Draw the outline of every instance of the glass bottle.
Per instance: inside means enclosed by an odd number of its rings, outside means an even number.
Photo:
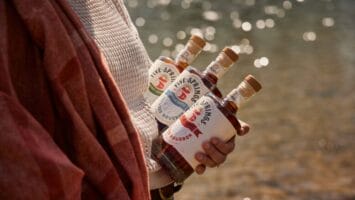
[[[190,66],[182,73],[178,77],[151,106],[151,110],[155,117],[158,123],[159,132],[162,133],[170,125],[174,122],[193,104],[204,95],[211,91],[218,97],[222,96],[216,85],[218,80],[222,77],[232,64],[238,60],[238,55],[230,48],[226,46],[214,61],[210,63],[206,69],[202,73],[195,68]]]
[[[144,94],[146,99],[149,104],[152,104],[163,92],[178,76],[184,69],[194,61],[197,56],[202,50],[206,43],[202,38],[196,35],[192,35],[187,43],[183,49],[179,53],[173,61],[170,57],[160,56],[152,65],[149,70],[149,86],[148,91]]]
[[[210,93],[202,97],[198,101],[161,135],[153,141],[152,152],[153,158],[157,160],[170,177],[177,182],[182,182],[194,172],[194,170],[199,163],[195,158],[196,152],[203,152],[202,143],[209,140],[213,137],[217,137],[225,141],[229,140],[236,134],[241,135],[238,131],[240,127],[236,114],[239,107],[243,103],[261,89],[260,83],[252,76],[248,75],[239,85],[236,89],[232,90],[223,100]]]

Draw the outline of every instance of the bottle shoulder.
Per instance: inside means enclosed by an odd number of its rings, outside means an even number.
[[[236,111],[232,108],[224,103],[222,99],[211,93],[207,94],[207,96],[211,98],[214,102],[216,106],[221,112],[230,122],[237,131],[240,130],[241,126],[238,119],[236,115]]]
[[[186,70],[193,74],[198,76],[202,81],[206,87],[208,87],[211,91],[215,86],[217,81],[212,80],[209,75],[207,75],[202,72],[196,68],[191,66],[189,66]]]

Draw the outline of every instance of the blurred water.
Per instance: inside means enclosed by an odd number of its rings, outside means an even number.
[[[181,192],[177,195],[177,199],[340,199],[355,199],[355,118],[355,2],[351,0],[290,0],[286,1],[266,0],[220,0],[216,1],[190,0],[127,0],[126,2],[133,20],[152,59],[162,55],[174,56],[192,33],[201,33],[209,40],[209,44],[193,65],[202,70],[217,54],[225,45],[239,45],[240,59],[220,81],[219,87],[225,94],[238,84],[244,76],[250,73],[256,76],[263,84],[264,89],[241,109],[239,117],[251,124],[252,129],[249,135],[237,139],[237,149],[219,169],[210,169],[202,176],[195,175],[188,180]]]

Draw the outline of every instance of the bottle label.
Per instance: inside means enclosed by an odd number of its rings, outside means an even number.
[[[156,118],[162,123],[166,125],[169,125],[173,123],[193,104],[200,98],[205,94],[209,92],[209,90],[203,83],[201,78],[195,74],[192,73],[187,70],[185,70],[164,92],[153,104],[151,108]]]
[[[236,134],[236,130],[232,124],[218,108],[216,104],[212,98],[208,96],[204,96],[187,111],[162,134],[164,141],[173,146],[185,159],[194,169],[199,163],[195,158],[195,154],[198,152],[203,152],[202,143],[209,140],[213,137],[217,137],[225,141],[228,140]]]
[[[212,74],[216,76],[219,79],[220,78],[225,74],[228,69],[228,67],[226,67],[222,66],[219,62],[215,61],[213,61],[206,69],[207,72]]]
[[[175,60],[178,61],[180,61],[190,64],[194,61],[195,58],[195,54],[194,54],[189,51],[187,46],[185,46],[185,48],[179,52],[179,54],[177,55]]]
[[[146,91],[145,96],[147,100],[150,104],[154,102],[164,91],[177,77],[180,73],[176,67],[172,64],[164,62],[158,59],[153,63],[153,64],[149,70],[149,88],[147,92]]]

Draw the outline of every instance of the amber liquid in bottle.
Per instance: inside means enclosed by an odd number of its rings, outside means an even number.
[[[238,55],[230,48],[226,47],[208,67],[202,73],[198,70],[190,66],[176,79],[152,105],[152,111],[155,116],[158,123],[159,132],[162,133],[187,110],[194,103],[201,97],[209,92],[211,92],[218,97],[222,97],[221,93],[216,86],[218,79],[222,77],[229,67],[238,60]]]
[[[236,133],[240,135],[239,131],[240,125],[235,115],[241,103],[242,103],[261,89],[261,85],[250,75],[245,78],[243,82],[226,97],[223,100],[210,93],[204,96],[185,113],[166,131],[153,142],[152,152],[153,158],[157,160],[170,177],[177,182],[182,182],[194,172],[194,168],[200,163],[194,159],[194,155],[199,151],[203,151],[201,146],[203,142],[213,137],[218,137],[226,141],[233,137]]]
[[[154,62],[152,66],[149,70],[149,86],[148,90],[145,94],[145,98],[149,104],[152,104],[163,92],[178,76],[182,71],[186,69],[187,66],[191,64],[202,50],[205,45],[205,41],[198,36],[192,35],[188,42],[183,50],[182,49],[173,61],[170,57],[161,56]]]

